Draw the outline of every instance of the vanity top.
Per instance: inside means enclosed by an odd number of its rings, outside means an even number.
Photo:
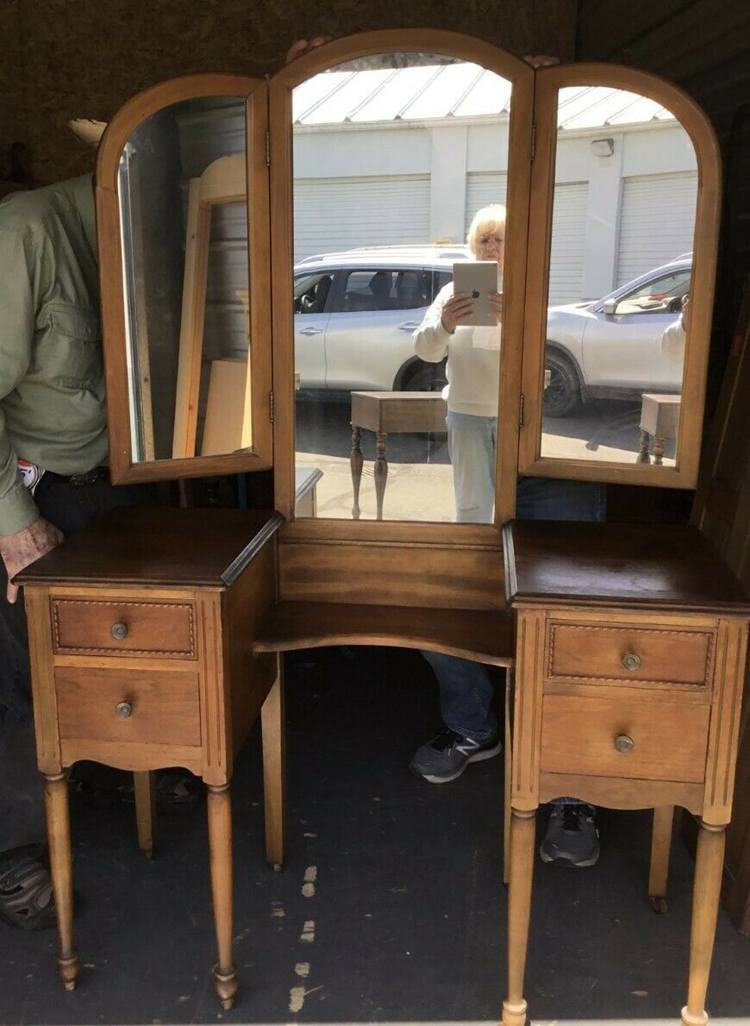
[[[750,597],[701,532],[696,527],[676,525],[558,522],[557,521],[510,521],[503,528],[506,575],[506,595],[509,602],[546,605],[621,606],[715,612],[750,613]]]
[[[82,584],[132,584],[158,586],[186,586],[229,587],[284,522],[276,512],[216,508],[122,507],[107,514],[22,571],[14,579],[19,585]]]

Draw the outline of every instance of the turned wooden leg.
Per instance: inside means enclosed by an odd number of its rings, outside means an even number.
[[[67,780],[64,774],[45,776],[44,785],[45,806],[50,858],[50,868],[56,912],[59,943],[58,970],[65,989],[71,991],[75,989],[79,968],[79,959],[74,947],[73,934],[73,900],[71,843]]]
[[[377,520],[383,520],[383,510],[384,496],[387,479],[388,469],[387,460],[385,455],[386,449],[386,432],[377,431],[376,434],[376,459],[374,467],[374,474],[376,497],[376,516]]]
[[[668,907],[666,899],[674,817],[674,806],[657,807],[653,811],[653,819],[648,893],[650,902],[655,912],[660,913],[666,912]]]
[[[649,433],[642,429],[640,431],[640,446],[638,455],[636,459],[636,463],[641,463],[650,464],[651,460],[650,458],[649,447],[650,442]]]
[[[208,821],[211,881],[218,959],[213,971],[214,988],[224,1009],[232,1009],[238,988],[238,982],[232,954],[232,933],[233,925],[232,902],[232,845],[231,802],[229,788],[228,784],[222,786],[208,785],[207,790]]]
[[[266,855],[268,862],[278,871],[283,866],[285,843],[284,792],[285,782],[284,703],[283,656],[277,655],[277,677],[262,707],[261,718],[263,761]]]
[[[350,458],[350,462],[353,490],[353,502],[352,513],[353,519],[359,519],[361,511],[359,502],[360,488],[363,465],[363,457],[361,449],[361,428],[352,424],[352,444]]]
[[[155,804],[154,773],[148,771],[138,771],[133,773],[134,791],[138,845],[147,858],[151,858],[153,854],[154,840]]]
[[[534,863],[536,826],[536,810],[524,811],[512,809],[510,836],[510,876],[508,896],[508,997],[503,1001],[502,1016],[502,1026],[525,1026],[526,1020],[527,1003],[523,996]]]
[[[503,821],[503,882],[506,886],[509,882],[510,860],[510,840],[512,785],[512,740],[511,717],[511,693],[513,682],[513,670],[509,668],[506,672],[505,697],[504,748],[504,798]]]
[[[702,822],[698,837],[694,883],[690,951],[690,963],[687,1005],[682,1010],[682,1026],[706,1026],[709,1019],[704,1007],[712,958],[722,879],[725,843],[725,826],[713,826]]]
[[[664,447],[665,439],[662,437],[655,437],[653,447],[652,446],[653,461],[655,465],[662,465],[663,461]]]

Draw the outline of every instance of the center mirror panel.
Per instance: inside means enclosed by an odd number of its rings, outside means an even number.
[[[191,99],[167,106],[142,122],[126,142],[119,165],[118,186],[123,264],[132,457],[134,463],[247,451],[253,448],[249,300],[247,171],[246,98],[217,96]]]
[[[391,53],[362,58],[311,77],[293,91],[296,515],[324,518],[448,522],[492,522],[493,514],[502,310],[502,289],[511,82],[476,64],[428,54]],[[453,299],[455,273],[463,302]]]

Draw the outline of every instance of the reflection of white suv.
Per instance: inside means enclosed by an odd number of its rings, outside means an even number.
[[[551,373],[544,400],[544,413],[549,416],[567,416],[575,412],[583,401],[592,398],[638,399],[644,391],[679,393],[682,385],[682,365],[662,354],[661,341],[664,331],[679,315],[683,295],[689,290],[692,267],[692,254],[686,254],[623,285],[598,301],[550,307],[548,313],[545,365]]]
[[[412,336],[438,291],[451,280],[453,261],[469,259],[469,249],[461,245],[375,247],[308,257],[294,268],[295,368],[300,376],[300,387],[307,390],[348,391],[353,389],[376,390],[436,390],[445,384],[445,363],[427,364],[414,355]]]

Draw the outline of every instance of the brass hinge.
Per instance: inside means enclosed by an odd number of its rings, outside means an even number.
[[[523,393],[520,394],[519,411],[519,427],[523,427],[524,423],[525,405],[525,397]]]
[[[535,158],[536,146],[536,123],[532,121],[531,132],[531,141],[530,160],[533,162]]]
[[[266,131],[265,135],[266,159],[266,166],[270,168],[271,160],[271,144],[270,131]]]
[[[269,391],[268,396],[269,418],[270,422],[274,423],[275,412],[275,408],[274,395],[273,391]]]

